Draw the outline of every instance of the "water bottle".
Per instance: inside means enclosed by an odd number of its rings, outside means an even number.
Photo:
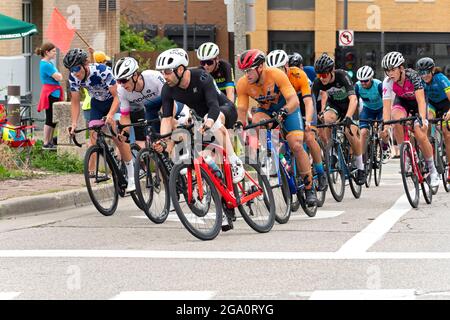
[[[211,169],[216,176],[217,177],[220,179],[222,179],[223,176],[221,171],[219,167],[217,165],[212,157],[208,155],[204,159],[205,161]]]
[[[280,156],[280,161],[282,165],[285,169],[287,172],[291,173],[291,168],[283,154],[278,155]]]

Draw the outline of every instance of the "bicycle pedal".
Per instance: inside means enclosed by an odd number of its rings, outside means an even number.
[[[230,224],[226,225],[222,225],[222,226],[221,228],[223,232],[225,232],[233,229],[234,228],[233,225],[229,225]]]

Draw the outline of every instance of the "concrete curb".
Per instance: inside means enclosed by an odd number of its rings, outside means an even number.
[[[37,213],[37,212],[53,210],[61,208],[74,207],[80,207],[92,203],[86,188],[65,191],[45,194],[41,195],[21,197],[14,198],[2,201],[0,201],[0,218],[8,216],[13,216],[23,214]]]

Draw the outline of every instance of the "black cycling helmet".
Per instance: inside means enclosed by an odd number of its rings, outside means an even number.
[[[289,59],[288,61],[289,67],[296,67],[300,68],[300,67],[303,63],[303,58],[300,53],[295,52],[291,55],[289,55]]]
[[[429,57],[425,57],[420,59],[416,62],[416,67],[418,71],[427,71],[432,69],[435,67],[435,63],[433,59]]]
[[[316,73],[327,73],[332,71],[334,67],[334,60],[329,56],[325,53],[324,53],[315,61],[314,66],[314,68]]]
[[[78,48],[73,48],[75,49],[70,49],[65,56],[63,60],[63,63],[66,68],[69,69],[75,66],[80,65],[84,65],[85,63],[88,59],[88,54],[85,50]]]

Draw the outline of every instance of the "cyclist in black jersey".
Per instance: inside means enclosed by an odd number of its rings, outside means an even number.
[[[199,130],[202,134],[208,129],[213,133],[219,144],[225,148],[229,161],[232,166],[233,182],[236,183],[242,180],[245,173],[242,161],[238,158],[233,149],[227,129],[232,129],[237,119],[237,112],[233,102],[228,99],[217,87],[212,76],[202,69],[187,69],[188,63],[188,54],[182,49],[168,49],[160,54],[156,61],[156,69],[161,70],[166,81],[161,91],[163,113],[161,123],[161,135],[172,131],[173,108],[174,100],[186,104],[200,116],[206,118],[203,127]],[[174,145],[169,140],[170,148]]]
[[[219,58],[219,47],[214,43],[210,42],[206,42],[199,46],[200,47],[196,50],[197,56],[203,69],[205,69],[214,79],[220,91],[225,94],[230,101],[235,101],[235,87],[233,70],[231,64],[227,61]]]
[[[322,110],[322,104],[317,102],[317,113],[323,112],[324,123],[328,123],[345,122],[348,126],[345,131],[346,136],[351,145],[356,161],[357,173],[356,182],[359,186],[365,183],[366,177],[362,155],[362,148],[361,141],[359,137],[359,129],[357,125],[354,125],[353,117],[357,110],[358,102],[352,81],[348,75],[344,70],[334,69],[334,61],[331,57],[324,53],[315,63],[314,67],[318,77],[314,82],[312,90],[317,100],[321,91],[327,92],[327,98],[325,110]],[[328,129],[324,141],[327,146],[330,135],[330,132]],[[353,135],[348,134],[350,129]]]

